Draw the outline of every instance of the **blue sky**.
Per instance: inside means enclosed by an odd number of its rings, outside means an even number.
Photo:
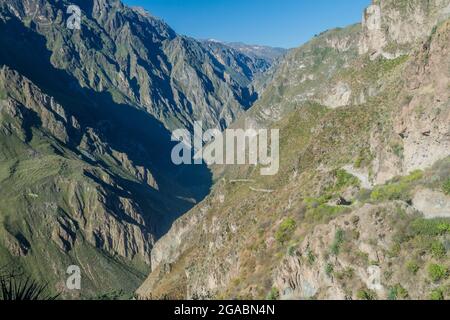
[[[295,47],[307,41],[314,35],[327,29],[359,22],[362,16],[363,9],[369,5],[370,0],[123,0],[127,5],[141,6],[164,20],[179,33],[201,39],[215,39],[225,41],[239,41],[251,44],[258,44],[290,48]]]

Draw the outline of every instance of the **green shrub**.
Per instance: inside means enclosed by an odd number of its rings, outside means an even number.
[[[428,236],[436,236],[443,235],[450,232],[450,225],[449,220],[445,219],[437,219],[429,220],[421,218],[413,221],[410,226],[411,231],[413,236],[419,235]]]
[[[305,217],[306,217],[307,221],[311,222],[312,223],[325,223],[348,210],[348,208],[339,206],[330,206],[323,204],[324,205],[320,205],[316,208],[309,209],[306,213]]]
[[[391,146],[393,152],[397,157],[402,158],[403,158],[404,150],[404,149],[403,145],[397,144],[395,144]]]
[[[397,284],[389,289],[389,293],[388,296],[389,300],[400,300],[398,299],[404,300],[408,298],[409,296],[409,294],[405,288],[404,288],[399,284]]]
[[[418,264],[414,261],[409,261],[406,266],[408,271],[412,274],[415,275],[416,275],[420,268]]]
[[[399,256],[401,251],[401,245],[399,243],[395,243],[389,250],[388,252],[388,256],[391,258],[394,258]]]
[[[360,186],[360,182],[359,179],[343,170],[344,169],[340,169],[335,171],[336,182],[333,188],[337,191],[341,190],[346,187],[353,186]]]
[[[280,296],[279,291],[277,288],[273,287],[269,293],[267,297],[268,300],[278,300]]]
[[[361,168],[369,164],[373,158],[373,156],[370,151],[371,150],[365,149],[362,150],[361,149],[358,157],[355,161],[354,166],[356,168]]]
[[[422,179],[423,177],[423,171],[419,170],[417,170],[412,172],[407,176],[403,177],[401,180],[401,182],[406,183],[411,183]]]
[[[306,198],[304,201],[304,202],[308,209],[314,209],[319,207],[320,206],[325,204],[332,199],[332,195],[330,194],[325,194],[318,198]]]
[[[371,195],[371,200],[376,201],[384,201],[404,199],[405,198],[407,194],[408,186],[404,184],[396,183],[397,184],[392,184],[384,186],[379,186],[374,189]]]
[[[341,280],[346,279],[353,279],[355,272],[353,268],[347,267],[349,268],[347,268],[340,272],[336,273],[336,277]]]
[[[431,264],[428,268],[428,274],[432,281],[437,282],[447,278],[449,270],[445,267],[441,265],[435,264]]]
[[[311,250],[308,250],[307,257],[308,262],[311,266],[312,265],[315,263],[316,258],[314,254]]]
[[[388,281],[390,281],[391,280],[394,273],[392,270],[386,270],[383,272],[384,278]]]
[[[364,156],[360,155],[355,161],[354,166],[356,168],[361,168],[365,159]]]
[[[332,264],[328,263],[325,268],[325,272],[328,277],[331,277],[333,274],[334,270],[334,266]]]
[[[27,277],[20,275],[13,274],[11,275],[0,275],[0,301],[28,301],[51,300],[56,300],[60,295],[53,295],[48,293],[48,284],[41,284],[37,282],[27,275]]]
[[[288,251],[288,255],[291,256],[295,256],[297,247],[296,245],[291,245],[290,247],[289,245]]]
[[[431,252],[434,258],[435,257],[436,259],[440,259],[446,256],[446,249],[444,245],[439,241],[436,241],[432,243],[431,248]]]
[[[444,223],[440,223],[437,227],[438,231],[442,234],[450,233],[450,223],[448,223],[442,222]]]
[[[422,179],[423,175],[422,171],[418,170],[413,172],[409,175],[401,178],[396,182],[391,183],[386,185],[376,187],[373,191],[371,195],[371,201],[379,201],[402,200],[409,200],[409,192],[411,188],[411,184],[416,181]]]
[[[283,244],[289,240],[294,232],[296,228],[296,222],[291,218],[287,218],[289,219],[284,220],[279,227],[275,235],[276,240],[280,243]]]
[[[450,177],[445,183],[444,181],[443,188],[442,186],[443,191],[446,195],[450,195]]]
[[[371,290],[365,289],[359,289],[357,293],[357,299],[362,300],[376,300],[377,298],[377,296],[375,292]]]
[[[430,295],[430,300],[434,300],[439,301],[446,299],[444,297],[444,293],[442,289],[436,289],[432,291]]]
[[[331,246],[331,253],[336,256],[339,254],[341,247],[345,240],[345,233],[342,229],[338,229],[336,232],[333,244]]]

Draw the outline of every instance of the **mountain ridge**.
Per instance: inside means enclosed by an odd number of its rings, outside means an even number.
[[[211,183],[210,171],[204,166],[174,166],[171,162],[171,130],[182,128],[192,129],[194,120],[203,120],[205,127],[224,127],[253,102],[249,76],[220,63],[199,41],[178,35],[165,23],[147,13],[126,7],[119,1],[27,1],[5,0],[0,3],[0,41],[4,49],[0,54],[0,139],[2,164],[0,168],[2,202],[0,206],[0,263],[23,271],[39,281],[48,282],[51,289],[68,298],[92,297],[122,291],[123,295],[130,296],[147,273],[151,262],[150,251],[155,240],[166,232],[172,222],[205,196]],[[68,290],[65,285],[67,266],[79,265],[83,274],[83,290],[79,293]],[[82,11],[81,30],[67,30],[65,17],[68,4],[78,4]]]

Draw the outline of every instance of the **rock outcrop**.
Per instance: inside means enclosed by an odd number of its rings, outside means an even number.
[[[450,197],[440,192],[427,189],[423,189],[416,192],[412,201],[413,205],[418,211],[422,212],[427,219],[440,218],[450,218]]]
[[[374,0],[370,6],[364,12],[362,21],[363,33],[359,48],[361,54],[369,53],[372,59],[382,56],[388,59],[396,58],[408,52],[412,46],[413,47],[428,37],[436,25],[450,16],[450,2],[445,0],[434,0],[430,1],[418,0],[405,1],[387,0]]]
[[[448,57],[450,53],[448,46],[450,23],[446,21],[436,28],[434,36],[424,42],[414,56],[413,60],[404,71],[404,93],[397,103],[401,105],[400,111],[393,115],[394,127],[391,145],[387,147],[382,141],[383,137],[379,136],[379,130],[373,132],[372,147],[375,156],[374,165],[374,181],[381,184],[398,175],[407,174],[417,169],[422,170],[428,168],[438,161],[450,155],[450,113],[449,94],[450,76],[448,72],[449,64]]]

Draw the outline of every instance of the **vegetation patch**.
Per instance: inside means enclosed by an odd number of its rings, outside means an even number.
[[[412,236],[422,235],[425,236],[431,236],[433,237],[443,235],[450,233],[450,220],[446,219],[435,219],[429,220],[420,218],[413,221],[410,226],[410,233],[412,233]]]
[[[440,282],[440,281],[445,279],[448,278],[449,272],[448,268],[444,266],[437,264],[430,264],[428,268],[428,272],[429,276],[433,282]]]
[[[445,257],[447,253],[446,248],[442,242],[438,241],[434,241],[431,246],[431,252],[433,257],[437,259],[441,259]]]
[[[403,287],[399,284],[397,284],[389,289],[389,293],[388,296],[389,300],[403,300],[408,299],[409,295],[408,291]]]
[[[359,179],[352,175],[346,172],[345,170],[340,169],[335,171],[336,182],[334,188],[334,190],[338,191],[350,186],[360,186],[360,182]]]
[[[444,183],[442,187],[443,191],[446,195],[450,195],[450,178],[448,179],[447,179]]]
[[[280,294],[278,289],[274,287],[273,287],[269,293],[267,297],[268,300],[278,300],[280,298]]]
[[[284,220],[279,227],[275,235],[276,240],[281,244],[283,244],[290,240],[296,228],[296,221],[291,218],[287,218],[289,219]]]
[[[308,250],[307,255],[307,259],[309,264],[312,265],[314,264],[316,260],[316,256],[314,254],[311,250]]]
[[[357,291],[357,299],[362,300],[377,300],[377,295],[374,291],[367,289],[361,289]]]
[[[361,149],[359,153],[359,155],[355,161],[354,166],[356,168],[362,168],[367,166],[370,165],[370,164],[374,157],[371,153],[369,149],[368,148],[366,149]]]
[[[333,244],[331,246],[330,250],[332,254],[336,256],[338,255],[345,240],[345,233],[342,229],[338,229],[336,232]]]
[[[0,100],[5,100],[7,97],[6,91],[0,87]]]
[[[339,272],[336,272],[336,276],[339,280],[343,280],[347,279],[349,280],[353,279],[355,272],[356,271],[352,268],[348,267],[343,270]]]
[[[56,295],[49,293],[48,284],[41,284],[36,281],[29,276],[25,276],[19,273],[11,273],[3,274],[4,272],[3,268],[0,268],[0,301],[18,301],[49,300],[53,300],[57,299],[59,295]]]
[[[411,274],[416,275],[417,273],[420,269],[420,267],[417,262],[413,261],[409,261],[406,266],[407,269]]]
[[[438,288],[433,290],[430,295],[430,300],[437,301],[445,300],[444,293],[444,291],[442,289]]]
[[[315,208],[311,208],[307,211],[305,216],[307,221],[313,223],[326,223],[332,219],[348,211],[348,207],[338,206],[332,206],[324,204],[322,204]]]
[[[410,200],[410,191],[415,182],[421,180],[423,176],[423,171],[415,171],[408,176],[397,179],[386,185],[376,187],[371,194],[371,201],[381,201],[404,200]]]
[[[331,277],[333,275],[334,271],[334,266],[330,263],[328,263],[325,267],[325,272],[328,277]]]

